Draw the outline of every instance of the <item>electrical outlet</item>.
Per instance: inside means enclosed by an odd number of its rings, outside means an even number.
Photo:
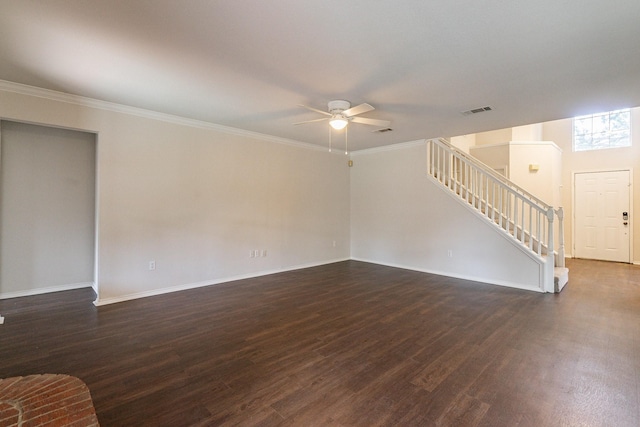
[[[453,252],[450,248],[447,252],[448,257],[451,258],[453,257]]]
[[[151,271],[156,269],[156,264],[155,260],[151,260],[153,261],[149,261],[148,268]]]

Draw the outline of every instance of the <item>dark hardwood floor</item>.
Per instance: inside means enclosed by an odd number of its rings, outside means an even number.
[[[93,292],[87,289],[0,301],[0,313],[7,318],[0,328],[0,377],[53,373],[75,375],[89,386],[101,426],[189,426],[193,425],[336,426],[640,426],[640,266],[569,259],[570,281],[560,295],[540,294],[351,261],[100,307],[92,306]]]

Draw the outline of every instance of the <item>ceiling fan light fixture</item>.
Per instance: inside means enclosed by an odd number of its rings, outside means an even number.
[[[334,129],[339,130],[344,129],[348,124],[348,120],[343,117],[339,116],[332,118],[329,122],[330,124]]]

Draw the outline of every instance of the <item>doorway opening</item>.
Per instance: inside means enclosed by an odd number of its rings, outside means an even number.
[[[11,121],[0,120],[0,229],[2,236],[0,243],[0,299],[32,295],[91,286],[98,295],[96,259],[97,238],[96,225],[96,167],[97,135],[93,133]]]

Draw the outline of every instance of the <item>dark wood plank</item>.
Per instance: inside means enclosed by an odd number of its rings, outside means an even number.
[[[101,426],[144,425],[165,426],[251,425],[278,426],[358,426],[434,425],[481,426],[597,425],[640,426],[640,267],[630,265],[569,259],[570,282],[559,296],[539,294],[353,261],[334,264],[94,308],[92,290],[86,289],[0,301],[0,313],[7,318],[0,328],[0,377],[51,373],[77,376],[88,385]]]

